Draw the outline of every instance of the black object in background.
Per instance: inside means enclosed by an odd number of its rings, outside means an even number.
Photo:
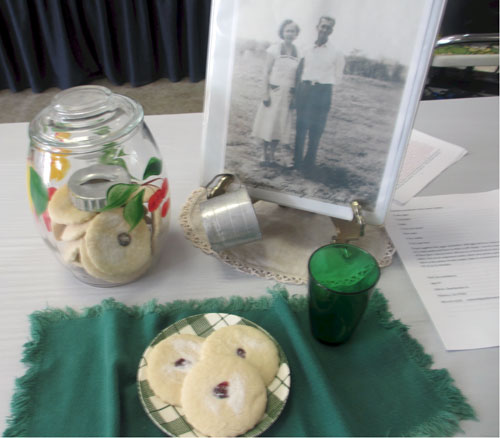
[[[425,88],[421,100],[428,100],[471,97],[492,96],[499,96],[499,80],[498,70],[490,72],[471,67],[463,68],[439,67],[430,67]],[[444,37],[453,35],[476,34],[499,34],[499,0],[449,0],[444,13],[438,37]]]
[[[105,77],[117,86],[129,81],[132,86],[140,86],[164,77],[176,82],[185,77],[194,82],[204,79],[205,72],[211,0],[0,0],[0,89],[8,88],[15,92],[31,87],[34,92],[40,92],[50,87],[66,88],[87,83],[96,78]]]

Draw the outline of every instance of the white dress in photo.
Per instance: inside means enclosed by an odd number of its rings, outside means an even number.
[[[269,142],[273,140],[277,140],[282,144],[290,144],[292,140],[292,111],[290,107],[292,96],[292,91],[295,86],[296,72],[300,59],[295,48],[294,55],[284,55],[283,43],[279,43],[271,46],[267,49],[267,53],[271,55],[274,59],[270,77],[270,93],[271,103],[267,108],[261,101],[257,111],[252,132],[252,136]]]

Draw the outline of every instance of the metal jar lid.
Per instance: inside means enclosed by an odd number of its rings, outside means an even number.
[[[123,167],[116,165],[107,165],[97,164],[79,170],[72,174],[69,180],[68,185],[71,201],[74,206],[80,210],[89,211],[98,211],[106,206],[106,197],[108,189],[112,186],[120,183],[129,184],[131,180],[129,174]]]

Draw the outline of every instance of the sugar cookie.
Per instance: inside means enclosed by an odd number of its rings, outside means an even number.
[[[202,359],[207,357],[227,355],[235,357],[243,361],[247,361],[259,371],[266,386],[270,384],[274,378],[278,370],[279,364],[279,355],[277,347],[271,339],[262,331],[253,327],[242,325],[233,325],[220,328],[207,337],[202,349]]]
[[[190,369],[198,362],[199,354],[204,338],[188,334],[176,334],[168,337],[152,347],[146,358],[148,366],[146,372],[147,378],[151,387],[157,396],[165,402],[177,406],[181,406],[181,390],[184,379]]]
[[[55,191],[48,204],[48,212],[52,221],[61,224],[68,225],[79,224],[87,221],[96,215],[96,212],[78,210],[72,203],[69,194],[69,190],[67,185],[63,185]]]
[[[181,402],[187,421],[196,429],[205,435],[227,437],[237,436],[246,432],[256,425],[261,419],[265,411],[267,402],[266,388],[257,370],[246,362],[232,356],[221,356],[202,359],[192,368],[185,378],[181,393]]]
[[[138,271],[152,259],[151,248],[151,233],[145,221],[141,220],[133,230],[129,232],[130,227],[123,217],[123,208],[118,208],[108,211],[102,212],[92,220],[86,232],[84,240],[88,257],[97,270],[113,276],[128,275],[132,272]]]
[[[143,267],[135,271],[131,271],[125,274],[114,275],[109,273],[104,272],[98,269],[93,263],[89,256],[87,251],[87,247],[85,243],[85,239],[81,238],[80,241],[81,242],[80,249],[80,261],[84,270],[89,274],[94,277],[98,279],[117,284],[126,283],[130,282],[138,278],[144,274],[150,266],[150,263],[146,263]]]
[[[70,263],[74,262],[78,260],[80,255],[80,248],[81,242],[77,240],[75,241],[63,242],[59,242],[57,246],[58,246],[60,253],[62,258],[65,263]]]
[[[87,221],[80,224],[68,225],[66,226],[60,235],[60,240],[65,241],[72,241],[80,239],[85,233],[87,229],[90,224],[90,221]]]
[[[52,222],[52,231],[55,239],[58,241],[62,240],[62,235],[66,227],[66,225],[62,224],[57,224],[59,223]]]

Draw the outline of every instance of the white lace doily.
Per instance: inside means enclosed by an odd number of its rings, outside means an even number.
[[[192,193],[183,206],[179,219],[186,237],[197,247],[206,253],[215,256],[225,263],[240,271],[285,283],[304,284],[308,281],[307,264],[309,257],[315,249],[331,242],[334,235],[356,235],[356,224],[339,220],[333,222],[332,218],[263,201],[257,201],[254,205],[262,234],[262,240],[245,244],[217,253],[211,249],[202,224],[199,203],[206,200],[206,188],[199,188]],[[366,225],[364,237],[350,243],[368,251],[376,258],[380,267],[390,266],[395,249],[384,228]]]

